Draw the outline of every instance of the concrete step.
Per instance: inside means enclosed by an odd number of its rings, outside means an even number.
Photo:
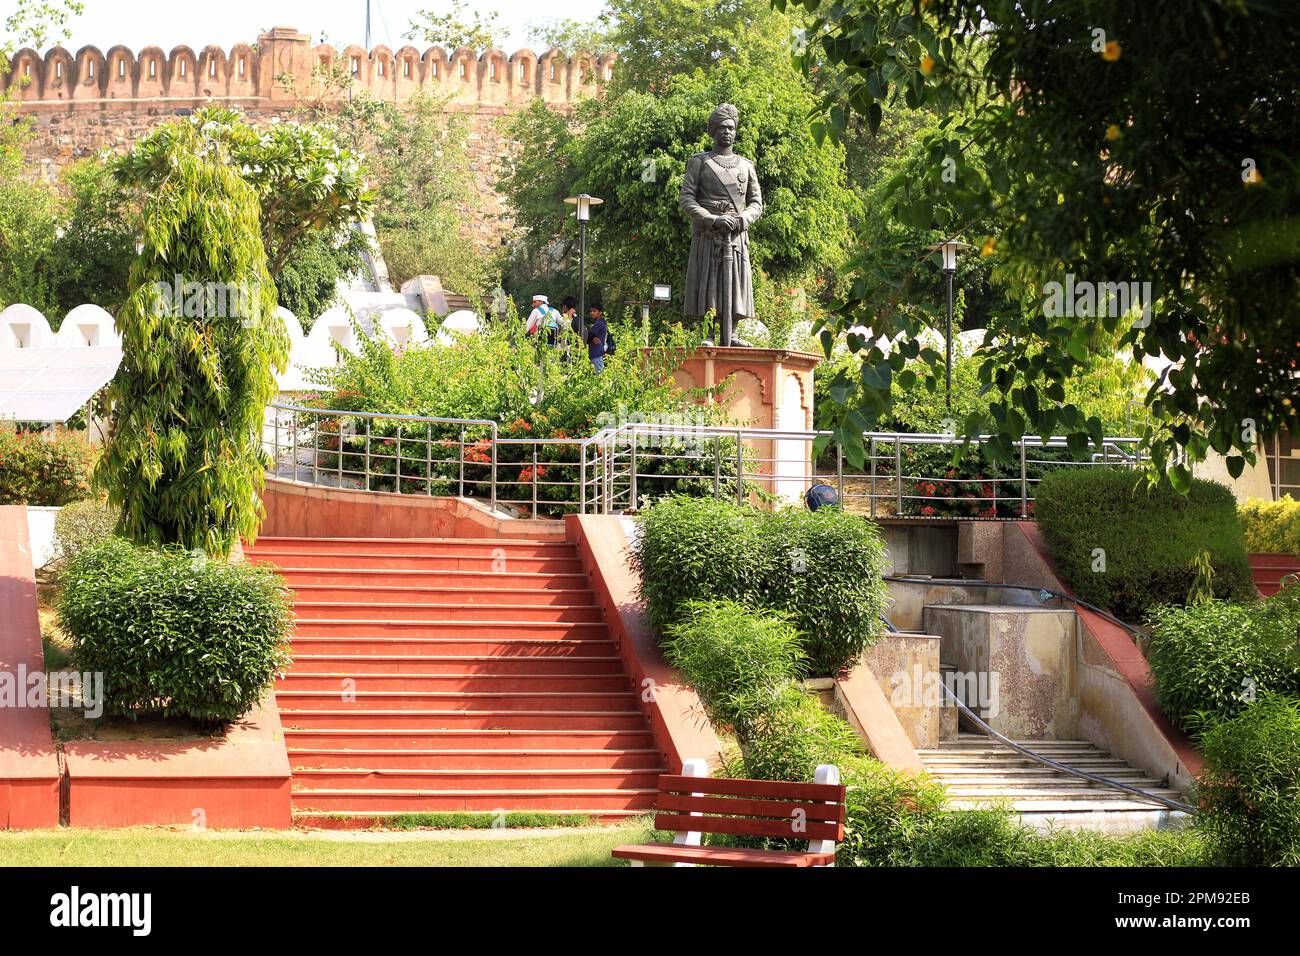
[[[297,583],[290,584],[296,601],[321,603],[334,602],[390,606],[394,603],[469,606],[506,604],[519,607],[560,606],[590,606],[595,604],[594,592],[584,587],[532,589],[516,587],[407,586],[401,585],[347,583],[335,584]]]
[[[484,812],[519,810],[554,811],[572,811],[578,806],[591,814],[631,810],[646,813],[653,809],[657,788],[617,789],[583,788],[524,790],[448,790],[426,789],[399,790],[356,788],[331,790],[297,790],[290,795],[295,812],[306,810],[392,815],[404,813],[473,811]]]
[[[536,694],[607,693],[630,693],[632,689],[625,674],[537,674],[533,673],[501,674],[386,673],[355,673],[344,671],[333,673],[305,673],[295,671],[276,682],[277,692],[290,690],[338,695],[353,692],[396,692],[419,693],[441,692],[483,694],[503,692]]]
[[[653,747],[634,749],[589,749],[555,748],[547,750],[506,749],[438,749],[394,748],[364,749],[356,747],[343,749],[303,748],[293,746],[287,751],[292,768],[341,769],[373,768],[383,770],[406,769],[435,770],[507,770],[525,768],[533,770],[589,769],[662,770],[662,754]]]
[[[291,677],[316,674],[360,676],[374,674],[430,674],[478,676],[555,674],[566,676],[589,675],[625,675],[622,658],[611,655],[604,656],[558,655],[403,655],[295,654]]]
[[[583,729],[503,729],[376,727],[284,728],[285,739],[291,749],[336,751],[350,749],[370,752],[391,750],[438,751],[461,749],[481,753],[493,750],[522,751],[540,756],[550,750],[579,748],[588,753],[597,750],[642,751],[654,748],[653,736],[648,729],[621,730]]]
[[[576,573],[582,571],[582,562],[571,550],[567,557],[553,556],[536,557],[502,553],[498,555],[465,555],[450,553],[400,554],[381,552],[280,552],[269,549],[260,549],[248,555],[250,562],[299,571],[309,569],[376,571],[449,572],[522,573]]]
[[[299,635],[291,637],[292,654],[340,654],[352,656],[444,656],[486,656],[506,658],[614,656],[618,646],[604,634],[594,638],[568,639],[533,637],[505,637],[489,634],[455,637],[404,636],[400,637]]]
[[[290,588],[295,590],[301,585],[399,586],[402,582],[418,588],[441,587],[447,588],[540,590],[545,589],[589,589],[586,573],[547,571],[543,572],[462,570],[407,570],[378,568],[310,567],[280,565],[275,569]]]
[[[1031,786],[1011,786],[999,784],[992,784],[985,786],[948,786],[948,793],[953,800],[971,801],[1030,800],[1046,800],[1055,801],[1095,799],[1099,794],[1115,794],[1114,799],[1122,799],[1122,793],[1080,780],[1080,786],[1047,783]],[[1151,793],[1173,800],[1179,800],[1181,795],[1176,790],[1159,788],[1157,781],[1146,781],[1138,780],[1131,783]]]
[[[566,540],[514,539],[405,538],[312,538],[263,536],[253,545],[245,548],[245,554],[274,553],[376,553],[396,555],[418,555],[430,553],[452,553],[461,555],[494,557],[502,553],[527,557],[552,556],[570,557],[574,552],[574,545]]]
[[[573,711],[593,712],[598,711],[626,712],[637,709],[637,696],[629,691],[611,692],[583,691],[563,692],[559,691],[515,692],[502,691],[486,692],[400,690],[396,691],[356,691],[348,701],[337,691],[316,691],[276,690],[276,699],[282,710],[328,710],[348,714],[366,712],[372,707],[390,711],[423,710],[560,712]]]
[[[560,769],[535,769],[527,766],[508,769],[425,769],[401,768],[325,769],[294,767],[293,772],[293,787],[299,790],[410,790],[431,789],[443,791],[470,790],[545,790],[595,788],[600,789],[655,789],[660,775],[666,772],[661,766],[642,769],[581,769],[572,767]]]
[[[320,601],[295,601],[294,609],[299,621],[323,619],[336,620],[374,620],[378,615],[389,621],[420,620],[447,621],[489,621],[496,620],[577,623],[603,622],[603,610],[595,605],[467,604],[395,603]]]
[[[646,718],[640,710],[546,710],[534,711],[519,709],[438,709],[404,710],[369,708],[361,710],[316,709],[281,705],[280,709],[282,722],[286,729],[334,729],[348,731],[370,728],[419,732],[448,729],[518,730],[560,731],[571,730],[641,731],[646,728]]]
[[[462,621],[369,619],[359,620],[318,618],[297,621],[295,637],[345,636],[355,638],[394,636],[446,637],[485,636],[493,638],[528,638],[560,640],[603,637],[608,633],[605,621],[556,622],[505,620],[468,620]]]

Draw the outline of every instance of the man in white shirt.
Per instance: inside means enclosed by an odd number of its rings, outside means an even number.
[[[545,333],[548,339],[548,344],[553,347],[558,344],[559,313],[549,306],[547,296],[540,294],[535,294],[532,300],[534,307],[527,321],[526,330],[527,334],[532,335]]]

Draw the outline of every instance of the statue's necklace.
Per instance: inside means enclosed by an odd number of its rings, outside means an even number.
[[[712,154],[714,161],[725,168],[733,168],[739,164],[741,157],[737,155],[733,154],[729,156],[725,156],[715,153]]]

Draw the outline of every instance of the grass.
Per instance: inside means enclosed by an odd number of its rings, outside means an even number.
[[[404,866],[585,867],[620,865],[609,856],[613,846],[644,841],[649,832],[639,823],[612,827],[588,828],[561,835],[530,835],[526,830],[515,836],[486,839],[474,836],[432,837],[406,834],[389,835],[375,832],[345,833],[197,832],[151,828],[134,828],[112,831],[69,829],[0,833],[0,857],[7,866],[336,866]]]
[[[532,811],[513,811],[502,814],[487,812],[411,813],[377,817],[378,826],[384,829],[401,830],[436,829],[491,829],[501,826],[512,829],[535,828],[586,828],[595,825],[587,815]]]

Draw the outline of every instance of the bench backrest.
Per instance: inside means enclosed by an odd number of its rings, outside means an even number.
[[[658,830],[839,842],[844,834],[846,789],[843,785],[691,776],[665,775],[660,777],[655,826]]]

